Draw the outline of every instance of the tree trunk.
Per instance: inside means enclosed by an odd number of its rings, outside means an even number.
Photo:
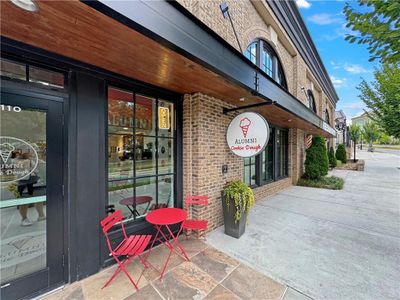
[[[353,162],[356,162],[356,141],[354,141],[354,151]]]

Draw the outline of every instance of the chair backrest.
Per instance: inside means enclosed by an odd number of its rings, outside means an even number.
[[[122,223],[123,219],[122,211],[118,210],[113,213],[105,218],[101,221],[101,225],[104,233],[107,240],[108,248],[109,246],[110,251],[112,251],[111,244],[109,240],[108,231],[112,228],[118,223],[119,223],[122,229],[125,238],[127,238],[123,222]]]

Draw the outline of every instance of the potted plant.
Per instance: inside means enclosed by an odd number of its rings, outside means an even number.
[[[238,238],[244,233],[248,213],[255,203],[254,195],[252,189],[240,180],[236,180],[227,183],[224,188],[222,194],[222,201],[223,211],[225,230],[225,234],[233,237]]]

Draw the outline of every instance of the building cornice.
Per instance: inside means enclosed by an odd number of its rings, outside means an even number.
[[[289,0],[285,1],[265,0],[279,21],[304,60],[316,78],[320,83],[323,90],[334,107],[339,99],[325,67],[321,59],[309,32],[294,0]]]

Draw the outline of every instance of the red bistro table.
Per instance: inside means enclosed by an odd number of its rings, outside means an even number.
[[[172,252],[177,248],[181,251],[176,253],[181,254],[187,261],[190,261],[183,249],[178,240],[179,235],[182,230],[181,226],[178,232],[175,237],[169,226],[171,225],[183,222],[187,217],[187,213],[185,210],[177,208],[161,208],[155,210],[151,212],[146,215],[146,220],[150,223],[154,225],[157,230],[157,233],[151,245],[151,250],[156,240],[160,241],[165,246],[170,250],[168,257],[161,272],[160,278],[162,278],[171,256]],[[169,233],[166,234],[161,230],[165,227]],[[168,237],[172,237],[172,242],[169,241]]]
[[[150,196],[138,196],[134,197],[128,197],[123,199],[118,202],[122,205],[126,205],[131,212],[134,217],[140,215],[136,208],[136,205],[144,204],[147,203],[147,206],[145,210],[146,213],[148,209],[152,200],[152,197]]]

